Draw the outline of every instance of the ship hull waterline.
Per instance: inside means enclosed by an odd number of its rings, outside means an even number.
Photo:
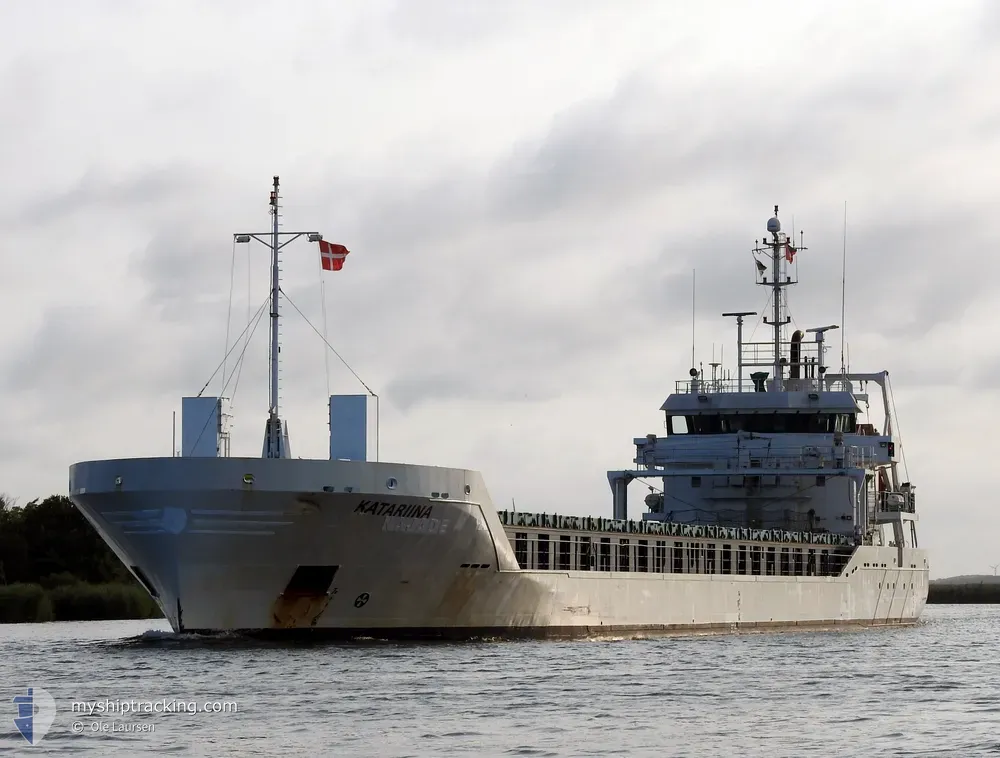
[[[71,468],[70,498],[157,601],[174,631],[200,633],[234,632],[261,637],[417,639],[646,637],[687,634],[899,626],[916,623],[926,602],[928,573],[925,550],[859,545],[840,576],[777,576],[599,571],[522,570],[478,472],[401,464],[301,460],[154,458],[79,463]]]

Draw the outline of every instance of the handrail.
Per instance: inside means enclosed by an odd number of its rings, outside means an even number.
[[[691,450],[679,449],[672,450],[667,459],[657,457],[654,462],[659,466],[692,465],[717,469],[722,473],[730,469],[760,468],[762,474],[774,469],[814,468],[869,468],[877,462],[875,446],[850,445],[838,447],[831,445],[813,445],[775,446],[766,444],[770,439],[747,440],[759,444],[748,444],[734,452],[732,448]],[[643,466],[648,462],[645,457],[637,456],[636,463]],[[843,451],[843,463],[841,464],[837,451]]]
[[[853,536],[824,531],[794,530],[775,528],[770,529],[650,520],[619,520],[595,517],[564,516],[556,514],[500,510],[497,515],[505,529],[520,528],[561,530],[581,533],[626,534],[683,537],[703,539],[754,542],[811,544],[839,546],[853,546]]]

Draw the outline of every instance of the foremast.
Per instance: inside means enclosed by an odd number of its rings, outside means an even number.
[[[280,344],[279,329],[280,307],[279,252],[279,177],[275,175],[269,202],[272,219],[271,249],[272,253],[270,323],[271,327],[270,352],[270,387],[269,410],[265,438],[263,457],[272,458],[283,458],[290,457],[287,428],[283,430],[279,412],[279,370]]]
[[[242,233],[233,235],[235,243],[248,243],[252,238],[265,245],[271,252],[270,333],[270,349],[269,353],[270,373],[269,409],[264,438],[262,458],[291,458],[287,425],[282,421],[279,411],[280,389],[279,367],[280,349],[280,252],[283,247],[301,236],[305,236],[312,242],[319,242],[323,237],[319,232],[280,232],[279,176],[274,176],[269,202],[269,211],[272,217],[271,230],[265,233]]]

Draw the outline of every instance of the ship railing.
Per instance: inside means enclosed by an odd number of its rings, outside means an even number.
[[[736,393],[740,391],[749,392],[753,391],[753,382],[749,379],[744,380],[741,389],[736,379],[709,379],[699,380],[684,380],[675,382],[675,394],[707,394]]]
[[[760,445],[753,447],[746,447],[734,454],[727,451],[684,449],[672,451],[668,458],[637,458],[636,463],[640,465],[654,465],[670,468],[709,468],[723,471],[733,469],[753,469],[774,470],[832,468],[872,468],[877,461],[874,445],[817,445],[771,446]]]
[[[851,384],[853,383],[840,379],[827,382],[826,391],[835,392],[851,392],[856,394],[858,390],[857,383]]]
[[[819,357],[818,344],[813,341],[807,341],[796,343],[789,341],[784,341],[779,344],[779,356],[787,359],[785,371],[787,376],[788,366],[792,365],[791,361],[793,350],[798,346],[798,357],[797,364],[800,368],[800,376],[816,375]],[[759,342],[742,342],[742,365],[747,366],[754,366],[763,368],[772,367],[774,363],[775,353],[775,346],[773,341],[763,341]]]
[[[812,544],[820,545],[845,546],[854,545],[854,536],[821,530],[770,528],[757,528],[709,523],[682,523],[670,521],[618,519],[584,516],[564,516],[560,514],[503,510],[498,512],[498,517],[505,528],[541,529],[583,533],[627,534],[732,541]],[[558,543],[557,535],[552,541]]]
[[[711,379],[713,378],[681,380],[675,381],[675,394],[700,394],[707,395],[727,393],[748,393],[760,391],[764,388],[769,389],[773,387],[773,381],[769,377],[761,384],[757,384],[753,378],[745,377],[741,383],[734,378]],[[781,389],[790,392],[824,392],[829,391],[821,379],[808,377],[792,378],[785,376],[782,381]]]

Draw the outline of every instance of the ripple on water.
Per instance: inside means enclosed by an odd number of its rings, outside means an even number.
[[[60,708],[51,731],[33,754],[64,752],[80,756],[189,755],[206,757],[350,755],[354,756],[491,755],[558,756],[654,755],[662,756],[835,754],[840,756],[1000,754],[1000,708],[994,696],[1000,661],[984,640],[994,640],[1000,606],[930,606],[923,624],[907,629],[684,637],[619,641],[405,644],[377,641],[286,644],[231,635],[174,634],[160,621],[0,626],[5,654],[0,667],[10,698],[32,685],[49,690]],[[103,720],[151,721],[155,733],[122,735],[72,734],[72,700],[129,699],[236,700],[238,712],[117,715]],[[0,751],[20,748],[19,735],[0,736]]]

